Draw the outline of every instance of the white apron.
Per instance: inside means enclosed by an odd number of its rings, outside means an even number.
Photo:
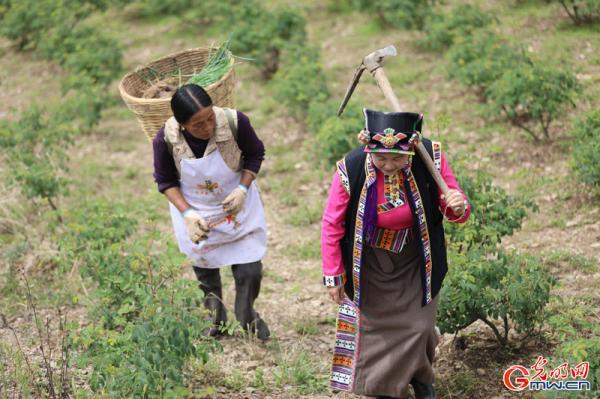
[[[181,192],[188,203],[197,210],[210,226],[207,240],[195,244],[190,239],[182,216],[174,205],[170,204],[171,215],[176,237],[181,251],[192,261],[194,266],[205,268],[217,268],[229,265],[250,263],[261,260],[266,252],[266,224],[263,207],[256,184],[254,182],[250,185],[242,210],[234,217],[224,211],[221,202],[239,185],[242,172],[234,172],[227,165],[217,149],[201,159],[181,159]]]

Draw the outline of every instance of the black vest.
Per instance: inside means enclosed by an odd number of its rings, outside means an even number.
[[[439,211],[438,188],[419,155],[413,156],[411,169],[421,196],[427,221],[432,259],[432,297],[436,296],[439,292],[447,270],[447,261],[445,239],[443,225],[443,214]],[[350,189],[350,201],[347,209],[345,223],[345,234],[341,241],[342,256],[347,278],[345,285],[345,292],[352,300],[354,295],[352,273],[352,259],[354,244],[354,235],[358,205],[361,191],[366,179],[365,166],[366,154],[362,145],[348,154],[345,159]],[[413,237],[420,249],[421,257],[421,268],[422,286],[425,287],[425,264],[423,256],[423,247],[415,213],[415,207],[410,188],[405,179],[405,188],[414,219]],[[423,143],[429,154],[433,157],[432,142],[427,139],[423,139]]]

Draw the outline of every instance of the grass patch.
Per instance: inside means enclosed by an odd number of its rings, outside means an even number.
[[[238,370],[234,370],[230,375],[226,376],[223,381],[223,385],[228,388],[235,391],[239,391],[243,388],[248,385],[248,383],[245,378]]]
[[[576,254],[568,251],[560,250],[552,252],[543,258],[544,262],[545,263],[564,271],[577,270],[587,273],[596,273],[599,269],[597,262],[591,258],[580,254]]]
[[[315,320],[309,319],[305,319],[295,323],[293,327],[294,331],[300,335],[306,336],[317,335],[319,334],[320,330],[318,326],[318,322]]]
[[[478,382],[479,378],[469,369],[464,369],[452,374],[449,378],[443,378],[436,384],[438,392],[445,397],[454,398],[464,398],[475,397],[473,396],[478,390]]]
[[[557,295],[551,298],[546,310],[549,316],[547,321],[551,337],[561,342],[579,337],[587,337],[600,334],[600,324],[597,319],[590,318],[590,316],[598,312],[595,303],[595,299],[591,296],[574,296],[568,297]]]
[[[285,254],[290,257],[294,259],[301,260],[320,259],[321,255],[321,245],[320,240],[316,239],[303,242],[291,246],[285,249]]]
[[[322,213],[323,209],[321,203],[317,204],[304,204],[300,206],[286,218],[286,222],[292,225],[297,227],[304,226],[308,226],[320,220]]]
[[[278,359],[278,364],[273,373],[274,382],[276,386],[281,387],[288,385],[292,385],[294,390],[302,394],[315,394],[322,393],[327,391],[327,374],[323,368],[305,352],[301,351],[294,351],[290,352],[285,352],[280,355]]]

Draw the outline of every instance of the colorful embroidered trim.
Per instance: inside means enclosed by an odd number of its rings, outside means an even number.
[[[437,170],[441,172],[441,144],[440,142],[432,141],[433,152],[433,156],[434,164]]]
[[[377,213],[383,213],[391,210],[397,207],[404,205],[406,201],[405,195],[402,184],[403,180],[401,176],[397,175],[389,176],[384,174],[384,195],[387,202],[377,205]]]
[[[353,387],[356,364],[358,356],[360,319],[359,314],[359,310],[352,301],[346,298],[339,308],[337,321],[336,338],[332,367],[330,382],[330,387],[335,390],[352,391]]]
[[[364,215],[366,207],[366,201],[368,188],[376,182],[376,173],[370,154],[367,154],[365,162],[365,172],[366,174],[365,183],[362,188],[361,192],[356,216],[354,245],[353,250],[353,274],[354,302],[358,308],[360,305],[360,280],[362,257],[364,245],[363,241],[364,235]]]
[[[377,209],[378,214],[380,214],[391,210],[400,206],[404,205],[404,201],[403,203],[402,200],[397,200],[396,202],[390,201],[382,204],[378,204]]]
[[[340,178],[341,183],[348,195],[350,195],[350,189],[348,176],[346,167],[345,163],[345,159],[343,159],[337,162],[337,168],[338,174]]]
[[[405,176],[409,184],[413,201],[415,206],[415,213],[417,217],[418,225],[421,238],[423,254],[423,258],[425,262],[425,276],[424,299],[424,305],[429,304],[432,300],[432,290],[431,286],[432,278],[432,265],[431,248],[425,212],[419,190],[411,170],[404,170]]]
[[[323,284],[327,287],[334,287],[339,286],[345,284],[346,280],[346,274],[344,273],[336,276],[323,276]]]
[[[376,229],[374,237],[368,237],[368,241],[371,246],[396,253],[400,253],[405,245],[409,240],[412,229],[410,228],[400,230],[382,229]]]
[[[384,175],[384,195],[386,200],[388,201],[401,200],[404,204],[404,192],[402,184],[404,179],[399,175]]]

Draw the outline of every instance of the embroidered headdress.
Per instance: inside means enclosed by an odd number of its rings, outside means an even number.
[[[380,112],[364,108],[363,111],[365,118],[365,130],[369,137],[369,142],[365,147],[364,151],[370,153],[393,153],[414,155],[412,143],[416,139],[420,137],[423,118],[422,114],[403,112]]]

